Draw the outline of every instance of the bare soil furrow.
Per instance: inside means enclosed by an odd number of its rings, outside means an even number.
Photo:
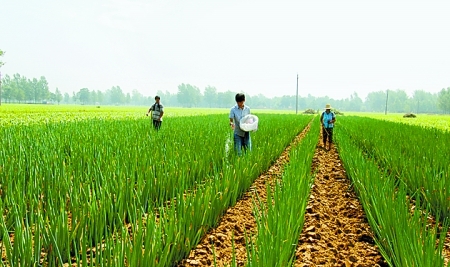
[[[276,179],[281,178],[285,165],[289,160],[289,152],[292,146],[298,143],[309,130],[309,125],[305,130],[301,132],[276,161],[268,170],[257,178],[247,193],[237,202],[235,206],[229,208],[222,218],[217,227],[209,231],[200,243],[191,252],[188,257],[179,264],[179,266],[218,266],[228,266],[232,263],[233,251],[233,246],[232,242],[234,242],[235,260],[238,266],[244,266],[247,260],[247,255],[245,239],[253,237],[257,230],[256,222],[253,213],[253,199],[258,196],[264,203],[266,200],[266,184],[271,183]]]
[[[305,224],[299,239],[294,266],[359,266],[387,266],[374,241],[373,234],[367,221],[362,207],[353,189],[334,146],[328,151],[318,144],[310,171],[316,174],[305,216]],[[245,195],[240,199],[234,207],[229,208],[217,227],[209,231],[199,244],[179,266],[230,266],[233,255],[233,241],[237,266],[244,266],[247,259],[245,243],[245,238],[254,236],[257,230],[253,212],[253,199],[256,195],[265,202],[266,196],[266,183],[281,178],[285,165],[289,160],[289,153],[291,146],[289,146],[270,169],[260,176]],[[292,145],[299,141],[306,132],[305,131],[296,138]]]
[[[316,174],[305,216],[305,222],[296,253],[295,266],[387,266],[373,239],[373,234],[365,217],[363,209],[353,190],[334,146],[328,151],[318,144],[313,161],[312,169],[316,168]]]

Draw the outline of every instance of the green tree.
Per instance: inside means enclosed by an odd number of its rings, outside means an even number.
[[[122,90],[119,86],[114,86],[106,93],[109,93],[111,103],[117,105],[121,104],[125,102],[125,96]]]
[[[194,107],[198,105],[200,103],[202,95],[198,87],[190,85],[191,84],[182,84],[178,86],[178,91],[177,98],[179,103],[184,107]]]
[[[74,103],[78,103],[77,102],[79,99],[79,94],[74,92],[72,94],[72,100]]]
[[[229,90],[225,91],[227,92],[219,92],[218,95],[218,107],[223,108],[230,108],[236,104],[235,99],[235,95],[237,94]]]
[[[12,98],[13,100],[14,90],[14,86],[9,75],[5,75],[5,76],[1,82],[2,89],[2,98],[6,100],[6,102],[11,102]]]
[[[131,102],[134,104],[138,105],[143,104],[143,101],[144,97],[137,89],[133,89],[131,95]]]
[[[103,103],[105,98],[105,93],[99,90],[97,90],[96,97],[96,101],[99,103]]]
[[[394,91],[392,90],[389,91],[388,103],[388,107],[391,112],[398,112],[396,113],[403,112],[411,112],[412,110],[409,104],[409,98],[405,91],[403,90],[398,89]]]
[[[34,98],[34,94],[32,86],[31,81],[26,78],[25,76],[20,76],[20,74],[14,74],[13,77],[13,79],[17,87],[17,91],[18,90],[22,91],[23,96],[23,100],[28,101],[32,101]]]
[[[0,49],[0,58],[4,56],[5,52]],[[2,61],[0,61],[0,67],[2,67],[5,63]]]
[[[37,103],[38,99],[39,89],[38,80],[35,78],[31,79],[33,80],[28,80],[28,81],[30,85],[31,90],[30,90],[32,94],[32,98],[34,101],[34,103]]]
[[[279,99],[274,101],[275,103],[276,101],[278,108],[282,109],[286,109],[295,110],[296,106],[296,96],[289,95],[285,95],[281,97],[275,97]]]
[[[48,83],[45,77],[43,76],[41,76],[38,82],[38,92],[39,100],[46,100],[50,97],[50,93]]]
[[[363,106],[363,102],[361,98],[360,98],[356,92],[354,92],[350,97],[347,108],[348,110],[357,111],[361,111],[361,110]]]
[[[47,101],[48,99],[51,103],[56,102],[56,94],[52,92],[49,92],[48,94]]]
[[[90,91],[89,96],[89,102],[94,104],[98,104],[98,96],[96,91],[95,90],[91,90],[93,91]]]
[[[125,97],[125,102],[128,106],[131,102],[131,94],[129,93],[127,93]]]
[[[161,97],[161,101],[164,105],[177,106],[179,105],[178,99],[178,94],[174,93],[170,93],[170,92],[166,90],[164,93],[162,90],[158,90],[156,94],[157,95]],[[151,103],[154,101],[154,97],[153,95],[147,98],[149,99],[143,104],[148,105],[146,104]]]
[[[23,78],[18,74],[14,75],[13,74],[13,78],[11,81],[11,87],[12,93],[11,98],[21,103],[21,102],[26,100],[25,90],[23,89],[28,88],[29,86],[24,76]]]
[[[65,92],[67,93],[64,93],[64,102],[67,104],[69,104],[70,100],[70,96],[69,93]]]
[[[438,94],[438,107],[445,113],[450,113],[450,87],[446,88],[448,89],[443,88]]]
[[[60,89],[56,88],[55,92],[54,96],[55,94],[55,99],[54,99],[58,104],[59,105],[63,98],[62,93],[58,90]]]
[[[384,91],[378,91],[376,92],[370,92],[367,96],[365,101],[366,105],[366,110],[364,111],[375,112],[382,112],[385,110],[386,102],[386,92]]]
[[[91,96],[90,92],[88,88],[82,88],[78,93],[78,97],[77,97],[79,101],[80,101],[82,105],[88,104],[90,100],[90,96]]]
[[[415,113],[435,113],[438,111],[437,102],[437,94],[433,94],[429,92],[427,92],[423,90],[418,90],[414,91],[413,96],[411,100],[411,106],[412,106]]]
[[[34,103],[38,103],[42,101],[47,99],[49,95],[48,82],[47,82],[45,77],[41,76],[39,80],[35,78],[31,79],[33,80],[28,80],[29,86],[31,87],[32,99],[34,99]]]
[[[215,87],[211,86],[207,86],[204,91],[204,96],[203,98],[206,105],[207,106],[211,108],[212,106],[216,106],[218,104],[217,101],[218,97],[217,90]]]
[[[2,102],[2,85],[1,70],[0,72],[0,106]],[[4,51],[0,50],[0,58],[3,57],[4,53],[5,53]],[[5,64],[4,62],[0,60],[0,68]]]

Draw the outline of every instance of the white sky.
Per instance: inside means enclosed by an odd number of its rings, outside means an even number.
[[[29,78],[46,77],[51,91],[59,90],[70,93],[84,87],[103,91],[119,85],[125,93],[136,89],[148,97],[160,90],[176,93],[179,84],[186,83],[199,87],[202,92],[207,85],[215,86],[219,92],[228,90],[255,95],[261,93],[269,97],[295,94],[297,72],[299,76],[299,95],[328,96],[337,99],[347,98],[355,91],[364,99],[368,92],[401,89],[411,95],[413,91],[422,89],[434,93],[450,86],[450,0],[407,1],[385,0],[370,1],[350,0],[305,1],[225,0],[156,1],[152,0],[78,0],[74,1],[52,0],[4,0],[0,5],[0,49],[6,52],[3,58],[2,76],[18,73]]]

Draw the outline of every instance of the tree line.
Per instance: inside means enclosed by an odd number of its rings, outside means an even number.
[[[2,82],[1,75],[1,70],[0,73],[0,106],[2,101],[2,97],[1,82]],[[2,58],[5,52],[0,49],[0,59]],[[4,64],[4,62],[0,60],[0,69]]]
[[[236,92],[228,90],[220,93],[214,86],[207,86],[203,91],[191,84],[180,84],[176,93],[158,90],[153,95],[145,96],[136,89],[130,93],[126,93],[118,86],[113,86],[105,91],[82,88],[71,94],[62,92],[57,88],[51,93],[45,76],[29,79],[19,74],[15,74],[12,76],[6,75],[2,78],[1,97],[3,102],[10,103],[69,104],[96,105],[141,105],[150,106],[154,101],[154,96],[159,94],[162,103],[167,106],[185,107],[228,108],[235,104],[234,97]],[[417,89],[410,98],[403,89],[370,92],[364,100],[355,92],[345,99],[334,99],[327,97],[316,97],[309,94],[305,97],[292,95],[286,95],[269,98],[262,94],[252,95],[246,94],[246,101],[252,108],[263,109],[297,110],[301,112],[307,109],[319,110],[327,103],[342,111],[384,112],[386,108],[390,112],[409,113],[450,113],[450,87],[442,89],[439,93],[432,93]]]

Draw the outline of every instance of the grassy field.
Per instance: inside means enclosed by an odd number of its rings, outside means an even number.
[[[19,104],[3,104],[0,107],[0,125],[22,122],[22,123],[39,122],[44,119],[54,121],[79,120],[85,118],[115,118],[113,117],[138,119],[144,117],[149,107],[145,106],[105,106],[83,105],[41,105]],[[450,115],[440,115],[418,114],[416,118],[403,118],[404,113],[391,113],[387,114],[381,113],[357,112],[344,112],[345,116],[357,116],[368,117],[395,122],[436,128],[448,131],[450,128]],[[194,116],[216,114],[221,114],[228,115],[229,108],[193,108],[165,107],[165,118],[184,116]],[[295,110],[280,110],[252,109],[252,112],[256,114],[260,113],[277,114],[295,114]],[[48,116],[42,116],[42,114],[48,114]],[[300,109],[299,113],[303,112]]]
[[[357,116],[368,117],[383,120],[390,121],[412,125],[417,125],[425,127],[429,127],[441,129],[446,131],[450,131],[450,115],[444,115],[416,114],[417,118],[404,118],[402,113],[390,113],[386,114],[382,113],[355,112],[354,112],[346,112],[344,116]]]
[[[315,152],[320,125],[316,116],[295,115],[295,111],[252,110],[260,119],[258,131],[252,134],[252,152],[239,157],[229,151],[233,133],[227,122],[229,109],[166,108],[165,124],[160,131],[153,131],[146,115],[148,107],[52,105],[1,105],[0,110],[0,228],[1,266],[171,266],[185,258],[207,232],[218,223],[220,216],[252,186],[254,180],[267,170],[298,134],[310,124],[317,129],[308,134],[303,147],[298,148],[299,160],[294,166],[292,181],[296,186],[285,186],[298,191],[274,190],[273,200],[284,205],[270,207],[277,216],[257,217],[260,227],[256,244],[259,252],[251,260],[282,259],[281,252],[272,257],[274,249],[285,245],[284,255],[292,255],[294,240],[286,242],[287,238],[298,236],[300,213],[305,207],[307,197],[291,201],[297,197],[308,196],[309,185],[306,180],[303,189],[297,188],[300,173],[304,173],[302,180],[310,173],[311,159],[304,161]],[[437,247],[438,228],[429,229],[426,219],[429,213],[435,215],[437,220],[448,218],[449,210],[447,147],[448,133],[437,129],[448,131],[450,116],[419,115],[416,119],[404,119],[401,114],[347,113],[338,116],[336,138],[344,166],[350,171],[367,209],[372,208],[367,216],[376,232],[378,245],[383,249],[383,256],[394,266],[443,266],[441,254],[444,238]],[[411,216],[409,202],[405,202],[406,194],[416,194],[416,204],[426,204]],[[279,227],[289,219],[296,228]],[[373,179],[387,174],[392,172],[392,179]],[[444,220],[443,234],[447,232],[448,222]],[[405,124],[418,124],[426,127],[410,127]],[[395,263],[396,259],[405,259],[405,264]],[[401,187],[397,190],[397,179],[402,179]],[[395,206],[385,199],[397,199]],[[366,151],[370,151],[372,158],[366,159]],[[292,206],[300,211],[292,212]]]
[[[51,121],[68,121],[90,119],[95,118],[97,119],[106,118],[110,119],[115,118],[120,118],[139,119],[145,117],[149,107],[145,106],[105,106],[83,105],[41,105],[19,104],[3,104],[0,107],[0,125],[17,124],[28,124],[43,123]],[[218,114],[224,114],[226,121],[229,112],[229,108],[193,108],[165,107],[165,119],[176,117],[185,116],[196,116]],[[252,113],[259,114],[263,113],[270,114],[295,114],[295,111],[285,110],[274,110],[252,109]]]
[[[258,130],[252,136],[252,152],[239,157],[230,151],[232,131],[228,123],[228,109],[167,109],[167,119],[160,131],[153,131],[145,114],[149,107],[115,107],[2,105],[0,115],[0,239],[1,266],[170,266],[184,258],[206,232],[217,223],[219,218],[229,206],[233,205],[261,173],[266,170],[298,133],[306,127],[313,117],[299,115],[257,114],[261,121]],[[182,115],[200,115],[197,117],[182,117]]]
[[[145,106],[105,106],[83,105],[41,105],[19,104],[3,104],[0,107],[0,125],[23,123],[25,124],[49,121],[54,121],[81,120],[85,118],[123,118],[138,119],[144,117],[149,107]],[[436,128],[448,131],[450,130],[450,115],[440,115],[418,114],[416,118],[403,118],[404,113],[390,113],[386,115],[382,113],[356,112],[346,112],[344,116],[358,116],[367,117],[395,122]],[[221,114],[228,115],[229,108],[193,108],[165,107],[165,114],[166,119],[171,117],[188,116],[196,116],[212,114]],[[295,110],[280,110],[252,109],[252,112],[256,114],[260,113],[277,114],[295,114]],[[41,116],[47,114],[49,116]],[[299,113],[303,112],[300,109]]]

